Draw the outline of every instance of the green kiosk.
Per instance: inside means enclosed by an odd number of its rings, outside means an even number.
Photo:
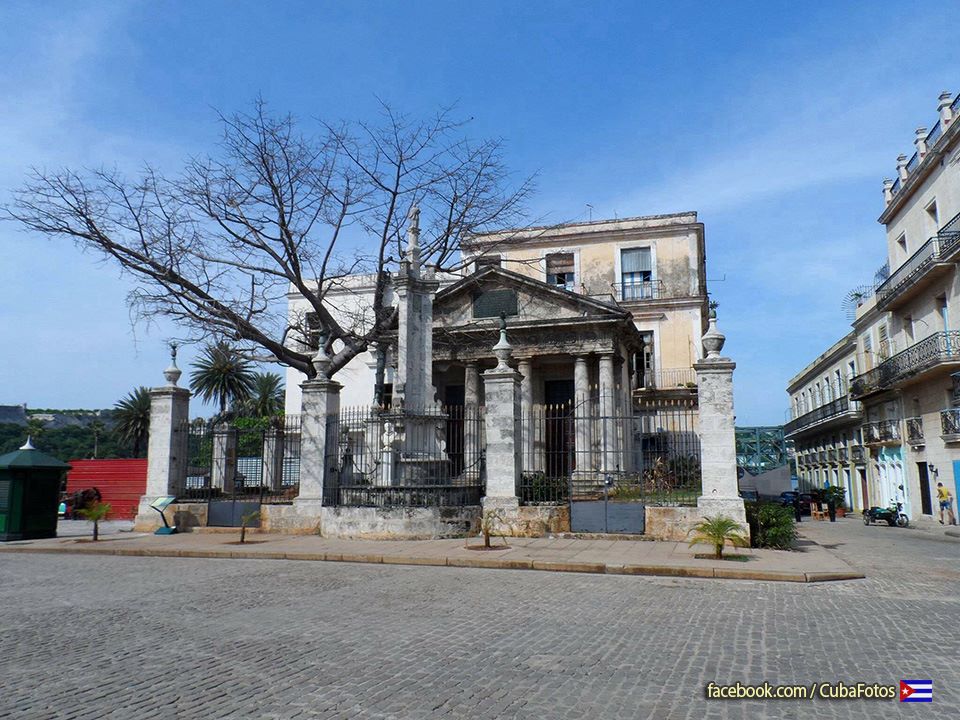
[[[8,541],[56,537],[61,482],[64,475],[71,466],[35,449],[28,438],[27,442],[16,451],[0,456],[0,541]]]

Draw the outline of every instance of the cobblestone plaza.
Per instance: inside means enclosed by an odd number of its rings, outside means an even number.
[[[837,523],[803,523],[806,534],[867,573],[867,580],[814,584],[627,577],[521,571],[358,565],[344,563],[0,554],[0,718],[75,718],[557,718],[952,717],[960,704],[957,623],[960,618],[960,542],[926,531],[862,526],[857,519]],[[916,707],[894,701],[788,700],[773,701],[706,700],[704,689],[708,682],[794,684],[865,681],[893,685],[905,677],[934,679],[934,703]]]

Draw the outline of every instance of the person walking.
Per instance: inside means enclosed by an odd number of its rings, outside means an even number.
[[[940,512],[940,524],[944,524],[944,512],[946,511],[948,515],[950,525],[957,525],[957,521],[953,509],[953,497],[949,490],[941,482],[937,482],[937,496]]]

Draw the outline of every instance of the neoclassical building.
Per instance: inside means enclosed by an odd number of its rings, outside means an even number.
[[[470,400],[484,363],[493,363],[492,355],[482,356],[481,344],[490,339],[501,312],[506,314],[512,337],[523,338],[524,346],[518,358],[525,377],[524,401],[531,405],[568,403],[593,391],[625,411],[631,403],[666,397],[681,402],[696,397],[696,378],[692,366],[702,355],[700,339],[707,327],[708,298],[706,289],[704,227],[691,212],[506,231],[472,238],[462,248],[467,270],[462,275],[439,275],[434,318],[434,380],[440,402],[448,404]],[[344,406],[367,405],[374,401],[377,349],[360,354],[338,373]],[[359,275],[344,279],[326,293],[332,311],[361,318],[372,297],[374,277]],[[301,373],[287,370],[286,411],[291,414],[299,413]],[[287,298],[292,324],[309,311],[306,302],[294,291]],[[396,374],[388,351],[385,374],[388,395]],[[387,301],[396,302],[391,291]]]

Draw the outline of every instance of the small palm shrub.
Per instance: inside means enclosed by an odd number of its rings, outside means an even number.
[[[797,535],[793,508],[779,505],[774,503],[752,502],[745,503],[747,520],[751,533],[751,546],[758,548],[770,548],[786,550],[791,548]]]
[[[110,504],[97,501],[78,511],[78,513],[82,518],[93,523],[93,541],[98,541],[99,537],[99,522],[106,519],[112,509]]]
[[[242,545],[245,542],[247,526],[256,520],[260,517],[260,510],[256,510],[251,512],[243,514],[241,517],[240,536],[239,541]]]
[[[728,543],[736,547],[749,547],[749,541],[741,532],[741,525],[733,519],[725,516],[719,516],[714,518],[706,517],[690,531],[696,533],[689,543],[690,547],[696,544],[705,544],[713,546],[716,559],[722,559],[724,546]]]

